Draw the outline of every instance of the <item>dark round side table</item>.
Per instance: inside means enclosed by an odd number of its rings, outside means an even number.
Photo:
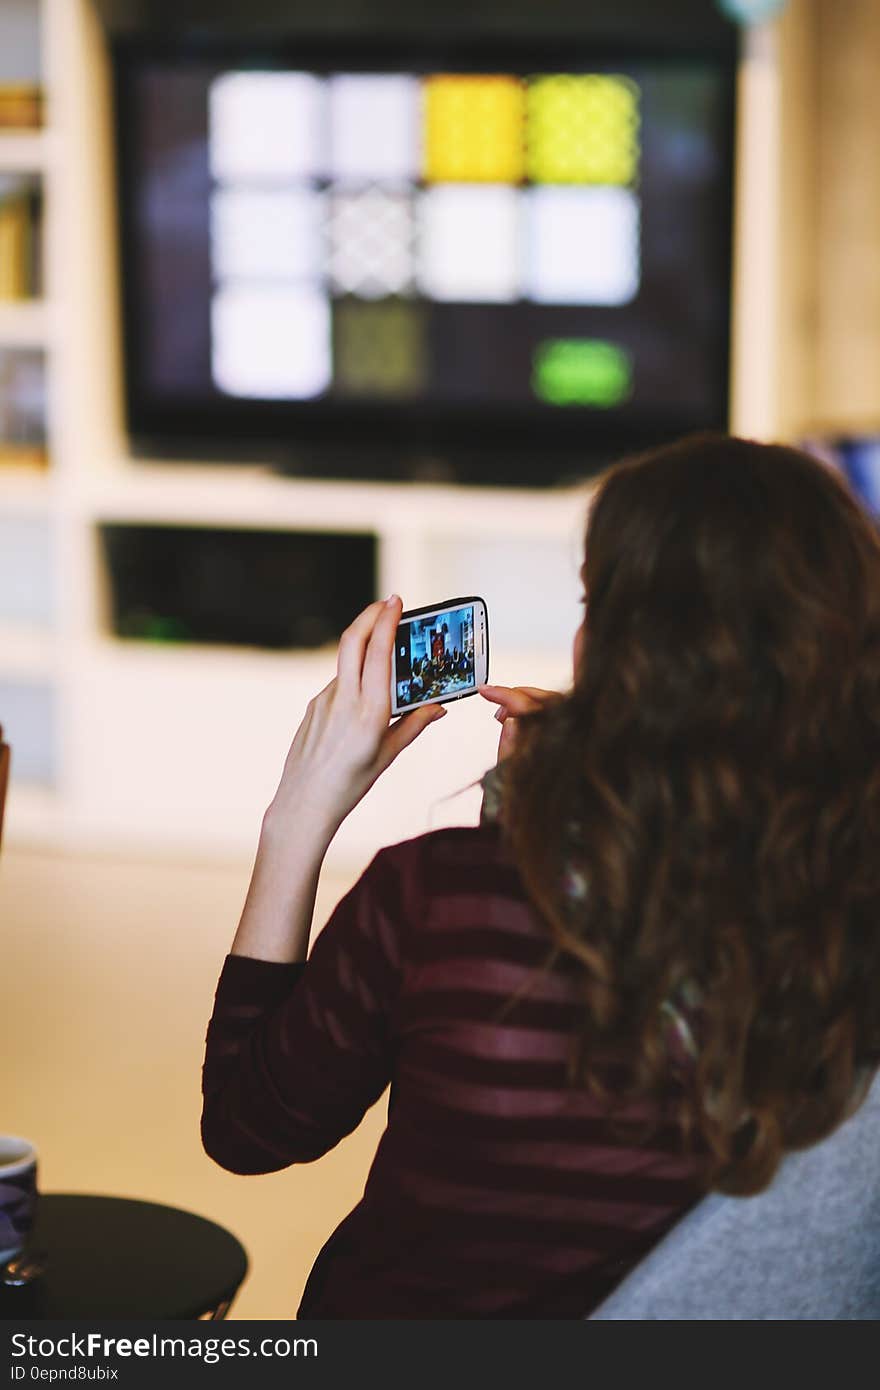
[[[224,1318],[248,1269],[247,1255],[239,1241],[220,1225],[185,1211],[157,1203],[103,1196],[49,1193],[39,1195],[36,1220],[27,1249],[46,1252],[46,1271],[29,1284],[14,1288],[0,1282],[0,1319],[177,1319]]]

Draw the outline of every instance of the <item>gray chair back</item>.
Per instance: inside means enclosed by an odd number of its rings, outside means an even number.
[[[769,1189],[750,1198],[710,1194],[688,1213],[590,1316],[592,1320],[880,1320],[880,1081],[875,1075],[869,1094],[860,1109],[823,1142],[787,1156]]]

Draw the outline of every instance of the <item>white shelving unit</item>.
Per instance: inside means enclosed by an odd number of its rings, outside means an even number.
[[[49,342],[50,315],[46,303],[39,301],[21,301],[0,304],[0,344],[9,347],[46,347]],[[2,169],[2,153],[0,153],[0,169]]]
[[[57,699],[60,692],[57,633],[53,625],[7,616],[0,609],[0,689],[44,689]],[[48,526],[53,537],[58,519],[56,486],[51,471],[24,465],[0,467],[0,526],[4,526],[4,540],[16,526]],[[48,206],[52,204],[55,155],[55,132],[49,129],[34,131],[0,131],[0,174],[36,174],[41,179]],[[57,364],[52,359],[52,316],[48,298],[40,301],[0,302],[0,348],[42,349],[47,355],[47,369],[51,381]],[[60,799],[55,788],[14,778],[9,793],[8,815],[18,837],[44,839],[53,835]],[[12,26],[11,39],[21,54],[24,70],[14,75],[26,81],[36,77],[37,29],[46,18],[35,2],[28,13],[26,0],[19,0],[11,12],[0,11],[0,51],[4,50],[4,24]],[[4,77],[11,77],[5,68],[9,49],[4,52]]]
[[[0,131],[0,162],[4,171],[34,172],[47,169],[51,163],[53,146],[52,132],[39,130],[37,131]]]
[[[40,6],[49,127],[40,135],[0,135],[0,169],[39,169],[46,182],[47,305],[0,306],[0,344],[42,345],[49,355],[51,469],[45,478],[18,469],[0,472],[0,516],[39,514],[50,520],[54,551],[56,621],[51,632],[0,628],[0,681],[18,674],[52,683],[57,718],[54,786],[49,789],[12,782],[6,830],[11,840],[106,848],[118,845],[192,854],[246,854],[252,850],[262,811],[275,786],[286,749],[307,701],[333,674],[333,652],[277,654],[226,648],[159,647],[112,638],[96,528],[104,521],[153,522],[289,529],[369,529],[378,535],[380,590],[397,590],[411,607],[467,589],[485,594],[491,615],[493,679],[559,687],[568,680],[587,489],[554,493],[292,480],[256,468],[136,462],[130,458],[123,428],[108,62],[101,30],[88,0],[35,0]],[[345,826],[334,853],[359,863],[382,843],[476,815],[474,779],[494,758],[497,728],[482,700],[465,701],[388,774]],[[772,356],[772,344],[757,339],[749,316],[764,312],[747,265],[739,258],[735,362],[754,384]],[[740,384],[735,427],[753,433],[772,432],[765,395]],[[767,102],[768,70],[745,68],[743,109]],[[740,219],[739,238],[744,245],[761,230]],[[761,138],[746,118],[742,127],[751,142]]]
[[[52,490],[52,480],[43,470],[29,466],[4,464],[0,476],[0,505],[5,516],[44,510],[49,507]],[[0,331],[0,346],[9,346],[10,342]]]
[[[7,623],[0,623],[0,651],[2,655],[2,669],[5,676],[25,676],[29,678],[54,678],[56,647],[52,634],[42,626]]]

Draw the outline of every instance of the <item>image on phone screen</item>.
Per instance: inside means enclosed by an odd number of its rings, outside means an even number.
[[[394,712],[398,713],[425,703],[440,703],[474,693],[478,684],[486,683],[488,672],[488,629],[485,604],[480,598],[449,601],[454,605],[404,613],[398,627],[396,640],[393,703]]]

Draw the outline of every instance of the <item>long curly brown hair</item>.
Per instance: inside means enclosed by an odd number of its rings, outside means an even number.
[[[669,1094],[669,1001],[691,996],[700,1002],[691,1020],[697,1046],[680,1118],[709,1151],[713,1186],[730,1192],[757,1192],[770,1181],[785,1150],[810,1144],[830,1132],[852,1108],[858,1078],[880,1061],[880,541],[871,521],[833,471],[794,449],[706,434],[624,461],[602,476],[590,513],[585,545],[586,633],[570,694],[525,720],[508,763],[502,821],[531,899],[582,982],[585,1007],[572,1061],[572,1079],[602,1088],[596,1058],[611,1049],[632,1059],[630,1095]],[[565,889],[574,870],[587,886],[580,902]]]

